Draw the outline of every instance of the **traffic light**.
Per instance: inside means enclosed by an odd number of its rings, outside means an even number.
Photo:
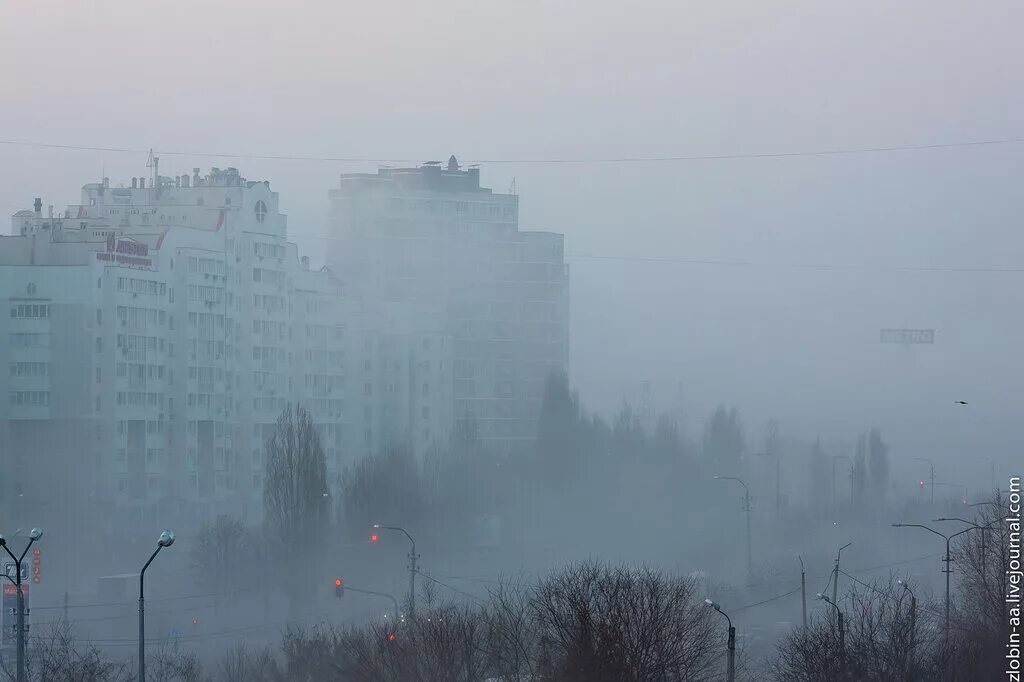
[[[379,538],[378,534],[371,534],[370,537],[370,541],[375,543],[376,542],[377,542]]]
[[[923,489],[925,486],[925,482],[924,480],[920,480],[919,483],[919,487]]]
[[[390,633],[388,637],[388,639],[390,642],[394,642],[396,640],[396,636],[394,633]]]
[[[334,579],[335,592],[336,598],[340,599],[344,593],[344,584],[342,579],[339,577]]]

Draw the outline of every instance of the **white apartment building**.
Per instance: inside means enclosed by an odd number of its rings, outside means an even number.
[[[253,522],[260,518],[263,477],[263,443],[285,405],[299,402],[312,412],[326,450],[330,492],[336,491],[344,466],[377,444],[360,421],[368,399],[380,396],[379,378],[363,372],[360,347],[386,343],[361,322],[353,335],[339,281],[329,270],[312,271],[287,239],[286,220],[267,181],[247,181],[233,168],[208,173],[132,180],[129,187],[111,187],[107,180],[83,186],[81,201],[60,212],[22,211],[12,218],[12,235],[0,237],[0,300],[7,308],[0,318],[0,504],[14,524],[26,514],[45,526],[48,510],[81,509],[77,519],[49,518],[50,523],[68,526],[98,522],[154,528],[162,518],[208,520],[218,513],[231,513]],[[402,369],[405,394],[425,382],[405,364]],[[441,434],[445,428],[438,422],[424,427]],[[403,349],[396,357],[420,360]],[[415,408],[428,407],[417,392]]]
[[[343,275],[347,294],[369,306],[398,305],[426,310],[435,317],[438,331],[451,339],[451,411],[456,420],[475,419],[481,440],[499,452],[522,450],[533,442],[546,378],[553,371],[568,371],[569,311],[569,283],[561,233],[521,231],[518,225],[518,197],[481,187],[478,168],[461,169],[453,156],[445,167],[435,161],[415,168],[382,168],[375,174],[342,174],[339,187],[330,191],[332,240],[327,255],[329,267]]]

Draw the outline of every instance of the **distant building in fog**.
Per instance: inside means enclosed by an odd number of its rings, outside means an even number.
[[[428,321],[412,322],[408,329],[388,329],[388,310],[366,310],[342,298],[339,280],[329,270],[311,271],[286,237],[286,217],[278,212],[278,197],[267,182],[246,181],[235,169],[214,169],[207,176],[160,177],[157,183],[133,177],[130,187],[110,187],[106,180],[83,186],[81,202],[60,212],[21,211],[12,218],[12,235],[0,237],[0,383],[0,509],[34,515],[32,523],[45,524],[47,510],[75,508],[82,524],[91,512],[152,528],[162,517],[206,520],[218,513],[232,513],[254,522],[260,517],[264,466],[262,447],[283,407],[298,402],[311,411],[327,455],[329,486],[337,491],[343,466],[376,447],[375,440],[414,428],[424,442],[445,433],[450,415],[450,387],[422,363],[445,363],[452,343]]]
[[[479,168],[461,169],[453,156],[445,167],[435,161],[413,168],[381,169],[375,174],[342,174],[339,187],[330,192],[332,238],[327,256],[330,268],[341,275],[348,293],[371,307],[395,303],[436,312],[439,329],[452,338],[452,411],[456,420],[475,419],[481,440],[500,451],[514,451],[532,443],[546,378],[550,372],[568,370],[569,284],[561,233],[519,231],[517,195],[498,194],[480,186]],[[426,442],[432,434],[413,428],[414,437]]]

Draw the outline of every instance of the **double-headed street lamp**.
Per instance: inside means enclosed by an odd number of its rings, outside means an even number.
[[[897,523],[891,525],[894,527],[915,527],[923,529],[936,535],[944,539],[946,548],[944,561],[945,565],[943,571],[946,575],[945,610],[945,638],[948,643],[950,628],[950,580],[951,568],[950,543],[953,538],[980,527],[981,526],[973,526],[966,529],[950,535],[946,535],[928,527],[920,524],[909,524]]]
[[[749,489],[746,483],[738,477],[724,476],[714,475],[715,480],[733,480],[739,482],[743,487],[745,491],[744,498],[744,510],[746,514],[746,532],[748,576],[752,573],[751,527],[751,497]]]
[[[971,521],[958,517],[942,517],[932,520],[936,522],[956,521],[968,524],[970,526],[981,530],[981,563],[983,580],[987,581],[986,540],[986,532],[990,526],[997,522],[991,523],[985,526],[981,526]]]
[[[17,631],[17,682],[26,682],[25,653],[25,643],[26,635],[24,595],[22,587],[22,562],[32,545],[42,537],[43,533],[41,528],[36,527],[31,530],[28,543],[22,553],[18,556],[11,552],[4,536],[0,535],[0,546],[14,561],[15,565],[16,577],[12,579],[9,575],[5,576],[16,585],[17,601],[16,627]]]
[[[728,653],[727,664],[727,682],[735,682],[735,646],[736,632],[731,622],[731,618],[721,609],[719,604],[710,599],[705,599],[705,603],[727,619],[728,627],[727,649]]]
[[[416,552],[415,541],[409,533],[403,528],[395,526],[386,526],[379,524],[374,524],[372,528],[397,531],[403,533],[411,543],[411,547],[409,556],[410,562],[409,566],[410,574],[409,601],[409,614],[410,618],[415,618],[415,580],[417,572],[416,564],[419,556]],[[371,541],[377,541],[377,535],[371,535]]]
[[[138,646],[139,650],[138,671],[138,682],[145,682],[145,623],[144,600],[144,576],[147,569],[161,550],[172,545],[175,539],[174,532],[165,529],[159,536],[156,549],[141,569],[139,579],[139,610],[138,614],[139,624]]]

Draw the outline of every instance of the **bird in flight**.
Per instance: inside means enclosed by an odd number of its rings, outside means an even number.
[[[957,400],[956,402],[955,400],[955,404],[965,405],[969,404],[965,401],[961,400]]]

